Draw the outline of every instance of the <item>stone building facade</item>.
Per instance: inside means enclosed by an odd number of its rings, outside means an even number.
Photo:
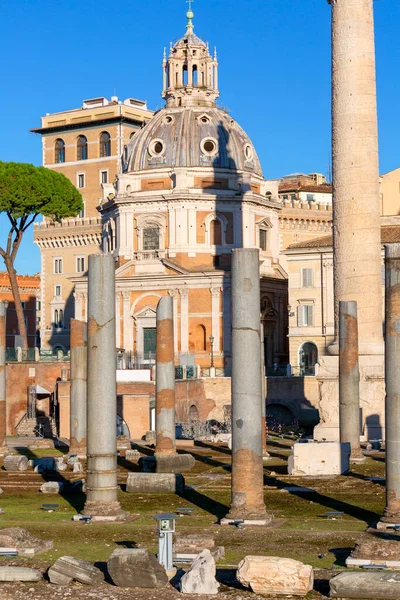
[[[117,345],[139,361],[148,361],[155,347],[155,309],[160,296],[169,294],[174,298],[175,350],[177,362],[190,361],[207,368],[213,360],[216,367],[230,366],[230,265],[232,249],[238,247],[260,247],[261,305],[265,327],[266,363],[272,367],[274,361],[286,362],[287,288],[285,273],[279,263],[279,215],[282,207],[278,194],[278,181],[265,181],[254,146],[244,131],[228,113],[215,105],[219,95],[217,53],[211,56],[207,44],[194,34],[190,10],[185,34],[163,57],[164,97],[166,104],[132,139],[124,153],[122,169],[114,185],[103,185],[104,197],[101,207],[103,219],[103,249],[116,257]],[[76,318],[86,318],[86,279],[73,278],[76,291]]]
[[[50,114],[43,117],[41,127],[31,131],[42,135],[42,164],[48,168],[63,173],[81,192],[84,203],[84,211],[75,218],[63,220],[61,224],[52,222],[47,219],[35,224],[34,240],[41,250],[41,323],[40,334],[42,347],[69,348],[69,320],[74,314],[73,285],[70,278],[83,275],[87,269],[88,255],[100,252],[102,227],[99,208],[102,198],[102,186],[114,181],[116,174],[120,172],[123,149],[132,137],[152,115],[145,102],[130,98],[120,102],[116,96],[109,101],[102,97],[84,101],[81,108]]]
[[[40,279],[39,275],[30,276],[26,275],[17,275],[17,281],[24,314],[27,331],[28,343],[28,347],[33,348],[37,345],[38,339],[37,332],[40,328]],[[6,348],[22,347],[22,342],[19,337],[19,331],[14,301],[9,278],[7,271],[2,271],[0,274],[0,300],[7,303],[6,322]]]
[[[290,310],[289,321],[289,348],[290,362],[296,374],[313,375],[315,363],[325,356],[329,355],[328,349],[334,338],[334,304],[332,235],[322,237],[290,245],[284,253],[287,258],[289,299]],[[381,233],[382,295],[384,298],[384,244],[400,242],[400,225],[398,219],[384,219],[382,220]]]

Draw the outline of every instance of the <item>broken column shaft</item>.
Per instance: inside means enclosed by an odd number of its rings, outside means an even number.
[[[6,437],[6,365],[5,361],[6,347],[6,308],[4,302],[0,301],[0,446],[2,446]]]
[[[70,454],[76,454],[79,456],[86,456],[87,416],[87,326],[85,322],[71,318],[70,323],[71,370],[70,409],[70,446],[69,450]]]
[[[115,264],[113,255],[89,255],[88,296],[87,385],[87,498],[85,506],[85,513],[97,516],[115,516],[121,512],[117,496],[116,400],[116,346],[115,323]]]
[[[262,392],[261,380],[260,305],[259,249],[241,249],[232,250],[232,496],[230,512],[227,518],[257,520],[267,518],[264,497],[262,445],[262,408],[261,404]]]
[[[362,458],[360,446],[360,412],[359,389],[359,371],[357,303],[353,301],[339,301],[339,411],[340,433],[340,441],[350,443],[351,449],[351,456],[354,458]]]
[[[155,450],[156,454],[175,454],[176,450],[175,431],[175,377],[174,354],[173,313],[173,298],[169,296],[165,296],[160,299],[157,307],[156,318],[157,329],[156,330],[156,448]]]
[[[396,524],[400,523],[400,431],[399,427],[400,419],[400,372],[399,368],[400,362],[400,244],[390,244],[385,247],[385,264],[386,280],[385,289],[386,293],[385,308],[385,374],[386,388],[385,411],[386,435],[386,508],[382,521],[387,523]]]

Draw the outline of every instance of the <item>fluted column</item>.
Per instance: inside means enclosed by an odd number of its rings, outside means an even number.
[[[381,269],[378,150],[374,35],[373,10],[373,0],[327,0],[332,6],[332,148],[333,170],[333,206],[334,278],[336,313],[336,342],[330,351],[337,353],[338,321],[338,303],[342,300],[353,300],[357,302],[359,325],[359,354],[383,354]]]
[[[69,452],[86,457],[87,419],[87,324],[83,321],[75,319],[70,319],[70,344],[71,348],[70,365],[71,369],[70,408],[70,443]]]

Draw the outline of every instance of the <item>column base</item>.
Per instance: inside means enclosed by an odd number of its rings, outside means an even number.
[[[360,447],[356,448],[351,448],[350,461],[352,463],[361,463],[365,461],[366,459]]]
[[[69,454],[75,454],[79,457],[86,458],[87,453],[86,438],[79,442],[75,438],[71,438],[70,441],[69,450]]]
[[[274,519],[274,515],[271,513],[267,513],[258,516],[252,515],[242,515],[241,517],[237,516],[234,517],[229,514],[225,518],[221,519],[220,524],[223,525],[235,525],[239,521],[241,521],[241,525],[246,526],[267,526],[271,525]]]
[[[117,501],[110,502],[94,501],[86,501],[83,511],[83,514],[92,516],[92,521],[105,521],[103,522],[124,520],[131,514],[122,509],[120,503]]]
[[[387,506],[385,511],[377,525],[376,529],[380,530],[393,529],[394,526],[400,526],[400,506],[395,507]],[[397,502],[398,506],[400,503]]]

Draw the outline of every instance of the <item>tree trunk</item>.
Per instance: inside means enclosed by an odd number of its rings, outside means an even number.
[[[17,275],[13,264],[9,258],[3,258],[6,266],[10,281],[11,288],[14,300],[17,319],[20,334],[22,338],[23,342],[23,348],[25,351],[28,347],[27,333],[26,330],[24,314],[20,297],[19,289],[17,279]]]

